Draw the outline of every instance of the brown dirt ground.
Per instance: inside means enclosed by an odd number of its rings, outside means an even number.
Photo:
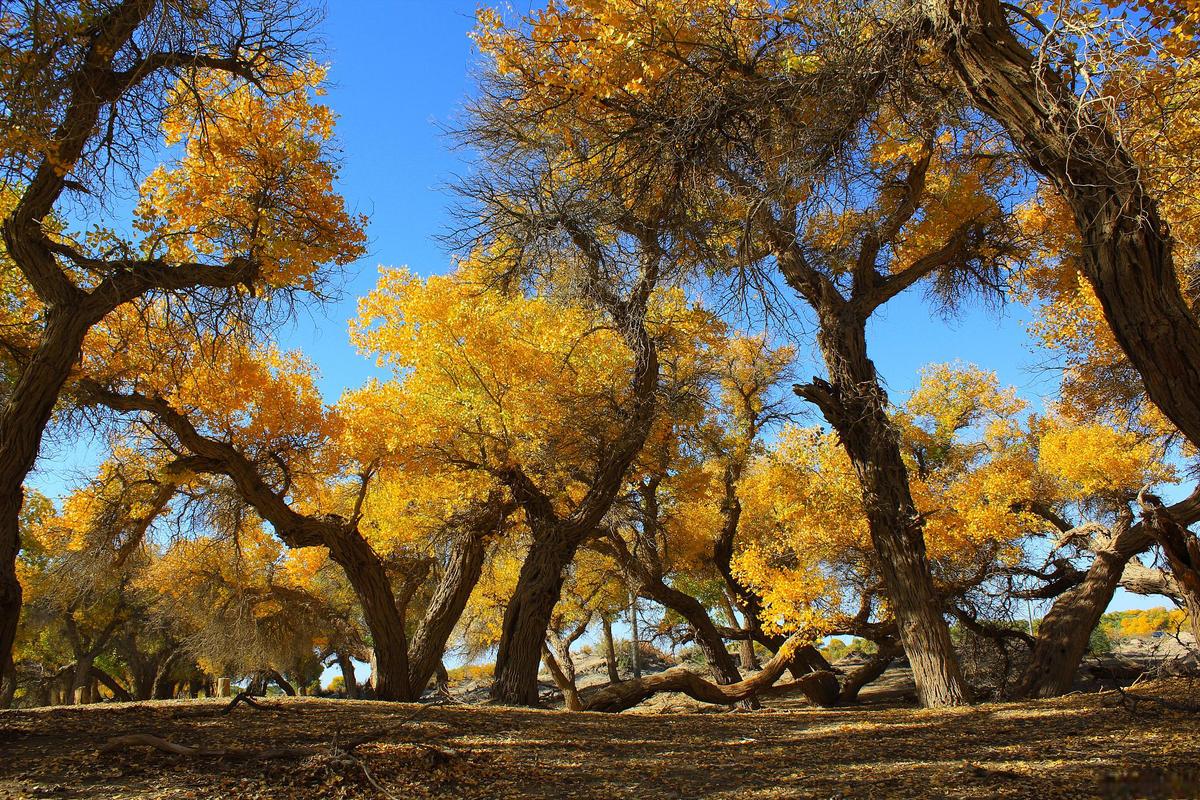
[[[1000,703],[943,711],[921,710],[885,703],[821,711],[789,701],[757,712],[598,715],[466,706],[427,707],[415,716],[411,705],[300,698],[277,702],[283,711],[263,711],[241,706],[223,715],[223,701],[185,701],[0,711],[0,798],[565,798],[832,798],[865,797],[989,798],[1200,797],[1200,714],[1148,706],[1133,715],[1111,691],[1031,703]],[[140,747],[102,755],[97,749],[111,736],[148,732],[178,743],[217,749],[312,748],[310,756],[268,759],[179,756]],[[1138,687],[1138,692],[1195,704],[1200,684],[1178,680]],[[335,744],[370,730],[381,735],[346,755]]]

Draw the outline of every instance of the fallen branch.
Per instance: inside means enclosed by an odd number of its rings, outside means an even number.
[[[614,713],[626,710],[660,692],[677,691],[702,702],[724,705],[730,705],[756,695],[772,686],[784,671],[796,650],[807,637],[796,633],[782,645],[775,655],[758,674],[737,683],[723,685],[710,682],[684,667],[676,667],[654,675],[608,685],[590,696],[584,706],[585,711]],[[820,671],[807,674],[791,684],[819,705],[828,706],[837,703],[839,688],[837,679],[830,671]]]
[[[1137,716],[1139,712],[1139,705],[1147,704],[1169,710],[1200,714],[1200,704],[1176,701],[1129,692],[1117,685],[1115,689],[1120,698],[1118,703],[1132,715]]]
[[[278,712],[286,711],[286,707],[276,704],[267,704],[261,703],[253,699],[253,697],[246,692],[239,692],[221,711],[222,714],[227,714],[233,710],[236,706],[242,703],[259,710]]]

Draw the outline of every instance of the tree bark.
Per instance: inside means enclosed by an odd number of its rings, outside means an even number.
[[[694,597],[671,587],[659,580],[642,583],[641,594],[680,614],[693,628],[697,644],[701,649],[717,684],[733,684],[741,681],[742,677],[732,657],[725,646],[725,641],[703,605]]]
[[[1070,691],[1092,633],[1107,608],[1131,558],[1149,548],[1155,542],[1144,521],[1133,525],[1131,515],[1127,512],[1120,517],[1108,541],[1096,549],[1092,563],[1078,584],[1059,595],[1039,626],[1029,666],[1013,691],[1020,697],[1053,697]],[[1166,509],[1173,519],[1190,525],[1200,519],[1200,491],[1194,491],[1189,497]]]
[[[340,651],[336,653],[336,659],[342,675],[344,684],[344,689],[347,699],[358,699],[358,686],[355,674],[353,662],[351,656],[344,652]]]
[[[1067,693],[1073,685],[1092,633],[1110,602],[1122,576],[1126,562],[1136,554],[1150,546],[1152,540],[1141,526],[1130,526],[1131,519],[1127,514],[1119,523],[1109,546],[1097,551],[1081,583],[1060,596],[1043,618],[1038,629],[1030,663],[1013,692],[1019,697],[1051,697]]]
[[[1144,491],[1139,494],[1138,501],[1144,514],[1143,522],[1165,555],[1178,592],[1182,595],[1195,642],[1200,646],[1200,539],[1177,520],[1158,498]]]
[[[569,711],[583,711],[575,679],[573,665],[558,660],[547,644],[543,642],[542,649],[542,658],[556,685],[563,694],[565,708]]]
[[[724,685],[708,682],[684,667],[677,667],[652,675],[606,686],[590,696],[583,710],[615,713],[631,708],[659,692],[670,691],[682,692],[699,701],[717,704],[731,705],[754,696],[761,691],[771,687],[784,671],[798,644],[798,638],[793,637],[758,674],[734,684]],[[832,673],[811,673],[800,680],[802,690],[823,698],[831,696],[836,702],[837,682]]]
[[[9,658],[0,671],[0,708],[11,708],[13,703],[17,686],[17,679],[15,665]]]
[[[1087,106],[1055,71],[1057,64],[1043,64],[1014,35],[1000,0],[925,0],[925,14],[953,70],[976,106],[1003,126],[1032,168],[1051,181],[1070,207],[1082,237],[1082,269],[1097,296],[1118,344],[1141,376],[1149,398],[1194,445],[1200,445],[1200,327],[1180,289],[1168,226],[1146,186],[1137,164],[1102,113]]]
[[[843,301],[816,306],[821,323],[817,338],[829,373],[829,382],[816,379],[809,385],[796,387],[796,394],[816,404],[838,435],[852,463],[860,485],[869,529],[922,704],[928,707],[961,705],[970,701],[970,692],[962,677],[926,558],[922,523],[911,494],[908,473],[901,454],[898,433],[887,414],[887,398],[866,348],[865,318],[850,304]]]
[[[530,520],[534,533],[534,541],[523,563],[513,595],[505,611],[491,694],[492,701],[503,704],[535,706],[538,702],[537,674],[542,646],[553,610],[560,596],[566,567],[572,562],[582,537],[575,531],[559,524],[538,530],[542,526]]]
[[[898,643],[890,642],[880,642],[877,653],[871,656],[867,663],[847,675],[842,682],[839,701],[843,703],[855,702],[862,688],[879,678],[895,658],[902,650]]]
[[[426,611],[413,636],[409,681],[410,688],[418,694],[424,690],[440,664],[448,640],[481,576],[487,545],[487,536],[500,528],[511,509],[501,503],[497,497],[489,497],[481,508],[473,509],[453,523],[462,530],[451,544],[451,550],[441,578]]]
[[[352,524],[338,526],[338,531],[327,533],[323,538],[333,560],[341,566],[353,588],[363,610],[365,620],[372,637],[375,669],[375,699],[394,701],[410,701],[415,700],[409,678],[408,645],[404,621],[397,604],[385,566],[373,549]]]
[[[616,683],[620,681],[615,643],[612,628],[612,618],[607,614],[602,614],[601,618],[605,652],[605,660],[609,683]]]
[[[264,674],[264,679],[273,682],[288,696],[297,696],[297,690],[282,674],[275,670],[267,670]]]

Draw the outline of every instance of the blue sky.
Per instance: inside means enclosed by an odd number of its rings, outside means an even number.
[[[471,69],[476,58],[468,34],[473,25],[475,2],[357,0],[330,3],[323,29],[331,83],[326,102],[339,114],[338,136],[343,154],[342,189],[351,208],[369,216],[370,254],[352,267],[342,301],[302,314],[280,334],[285,346],[302,349],[321,370],[321,386],[330,402],[342,391],[380,373],[369,359],[359,356],[349,342],[346,323],[355,313],[356,299],[374,286],[378,265],[406,265],[424,276],[448,270],[450,259],[435,237],[450,225],[448,184],[469,166],[466,153],[455,153],[440,128],[452,126],[471,90]],[[927,363],[960,360],[995,370],[1004,384],[1015,386],[1035,407],[1054,390],[1058,376],[1040,367],[1047,357],[1033,349],[1027,336],[1028,311],[1013,304],[997,312],[972,307],[952,322],[931,315],[916,291],[891,302],[872,324],[870,343],[873,357],[893,397],[900,399],[913,387],[919,368]],[[56,496],[86,458],[87,447],[46,453],[34,482]],[[1121,595],[1112,607],[1121,608],[1163,604]]]

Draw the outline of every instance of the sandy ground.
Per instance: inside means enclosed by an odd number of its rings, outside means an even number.
[[[224,701],[173,701],[0,712],[0,798],[411,798],[824,798],[869,797],[987,798],[1200,797],[1200,714],[1143,703],[1134,715],[1112,691],[1031,703],[990,704],[945,711],[918,710],[889,701],[829,710],[807,708],[792,700],[755,712],[597,715],[470,706],[433,707],[302,698],[274,702],[279,710],[267,711],[241,706],[223,714]],[[215,752],[179,756],[140,746],[100,752],[111,737],[144,733]],[[1200,684],[1177,680],[1138,687],[1136,691],[1182,704],[1200,701]],[[290,750],[264,759],[263,750],[281,748]]]

